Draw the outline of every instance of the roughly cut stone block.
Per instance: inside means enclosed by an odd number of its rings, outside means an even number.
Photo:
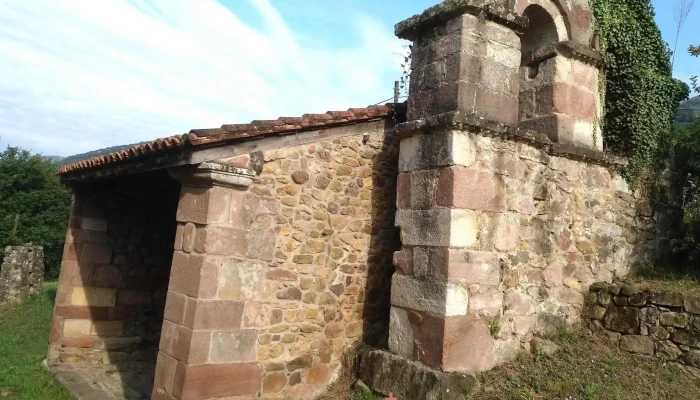
[[[685,328],[688,324],[690,320],[690,316],[688,314],[672,312],[665,312],[660,315],[659,320],[662,326],[671,326],[679,328]]]
[[[401,240],[404,245],[418,246],[468,247],[476,243],[478,235],[478,223],[476,214],[471,211],[452,209],[433,209],[431,210],[398,210],[396,214],[396,226],[401,227]]]
[[[438,167],[456,165],[468,167],[475,163],[476,153],[473,142],[468,133],[460,131],[448,131],[448,132],[426,135],[418,135],[403,139],[400,144],[399,165],[400,172],[407,172]]]
[[[446,373],[429,368],[424,365],[387,352],[378,350],[370,352],[362,356],[359,371],[360,379],[372,389],[387,396],[391,393],[397,398],[402,399],[447,400],[462,400],[465,392],[478,392],[478,379],[471,375],[452,373]]]
[[[395,307],[391,307],[390,316],[389,343],[389,350],[394,353],[404,357],[411,358],[413,357],[414,345],[414,337],[412,328],[406,310]]]
[[[505,210],[506,198],[503,188],[503,184],[498,176],[475,170],[462,167],[451,167],[440,170],[435,196],[437,205],[441,206],[465,209],[499,212]]]
[[[620,340],[620,348],[623,350],[634,353],[652,355],[654,354],[654,346],[653,342],[650,338],[646,336],[636,335],[623,335]]]
[[[700,315],[700,296],[696,296],[686,295],[684,299],[684,307],[686,311],[691,313]]]
[[[682,351],[673,342],[669,341],[661,341],[657,343],[656,356],[664,360],[669,361],[675,361],[681,354],[682,356]]]
[[[406,276],[395,274],[392,279],[391,304],[396,306],[414,310],[428,312],[435,315],[444,316],[451,316],[466,315],[468,304],[468,291],[465,289],[455,284],[447,284],[435,282],[417,280]]]
[[[639,332],[639,309],[626,307],[613,307],[608,310],[605,319],[605,326],[606,328],[617,332],[629,334],[634,334]]]
[[[652,293],[650,296],[650,303],[658,305],[672,307],[682,307],[684,299],[681,293],[662,292],[660,293]]]

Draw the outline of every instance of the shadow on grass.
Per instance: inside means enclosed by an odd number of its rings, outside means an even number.
[[[46,297],[51,304],[52,305],[54,305],[57,292],[57,284],[52,284],[54,285],[48,286],[46,287],[44,291]]]

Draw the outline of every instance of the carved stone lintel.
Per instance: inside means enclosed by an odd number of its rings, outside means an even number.
[[[245,189],[251,185],[256,174],[251,170],[243,168],[238,168],[214,162],[204,162],[195,166],[188,166],[169,169],[170,176],[180,181],[183,185],[199,187],[210,187],[215,186],[231,188]]]

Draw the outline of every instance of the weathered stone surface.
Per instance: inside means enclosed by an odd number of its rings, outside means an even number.
[[[656,355],[657,357],[667,361],[675,361],[683,352],[673,342],[669,341],[661,341],[657,343]]]
[[[682,307],[684,299],[682,294],[678,293],[666,292],[659,292],[650,294],[650,302],[657,305],[673,307]]]
[[[0,270],[0,310],[9,306],[23,303],[28,300],[30,296],[35,294],[40,291],[44,273],[43,247],[29,244],[24,246],[9,246],[4,249],[4,258]]]
[[[634,334],[639,332],[639,310],[635,308],[621,307],[610,308],[605,318],[605,326],[606,328],[617,332],[629,334]]]
[[[670,333],[664,328],[659,326],[653,326],[649,328],[649,334],[653,339],[658,341],[661,340],[665,340],[669,338],[670,337]]]
[[[478,388],[478,380],[472,375],[450,374],[431,369],[419,363],[408,360],[384,351],[373,351],[361,356],[360,379],[376,391],[387,396],[391,393],[397,398],[408,399],[443,400],[455,400],[462,399],[465,392],[476,392]]]
[[[396,354],[410,359],[413,357],[414,347],[414,339],[413,330],[411,326],[407,312],[401,308],[393,307],[392,306],[390,314],[389,347],[390,351]]]
[[[396,226],[401,228],[401,240],[404,245],[462,247],[469,247],[477,241],[478,227],[477,216],[471,211],[452,209],[435,209],[433,210],[399,210],[396,214]]]
[[[435,315],[446,316],[451,316],[466,315],[467,311],[469,294],[467,290],[455,284],[444,284],[436,282],[416,280],[402,275],[395,275],[392,279],[392,286],[391,299],[392,305],[408,309],[427,312]]]
[[[448,132],[425,136],[420,135],[402,140],[400,145],[399,166],[400,172],[406,172],[437,167],[456,165],[467,167],[471,166],[475,161],[476,155],[474,145],[468,133],[457,131],[450,131]]]
[[[654,354],[654,344],[652,340],[647,336],[635,335],[623,335],[620,340],[620,349],[634,353],[651,355]]]
[[[688,314],[672,312],[662,312],[659,318],[661,325],[666,326],[671,326],[679,328],[684,328],[688,325],[690,318]]]
[[[700,296],[686,295],[684,299],[684,303],[683,303],[685,311],[695,314],[700,315]]]
[[[553,342],[545,339],[538,338],[534,338],[530,343],[531,347],[531,351],[535,354],[543,354],[549,356],[553,355],[560,350],[560,347]]]

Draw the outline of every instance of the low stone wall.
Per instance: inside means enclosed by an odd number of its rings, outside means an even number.
[[[623,350],[634,353],[652,356],[671,362],[675,362],[700,369],[700,296],[680,293],[641,290],[633,286],[623,285],[596,284],[591,286],[591,293],[588,303],[587,315],[593,327],[607,333],[613,342]]]
[[[9,246],[5,248],[5,255],[4,260],[0,269],[0,310],[11,305],[24,303],[31,296],[40,291],[44,272],[43,251],[43,247],[29,244],[22,246]]]

